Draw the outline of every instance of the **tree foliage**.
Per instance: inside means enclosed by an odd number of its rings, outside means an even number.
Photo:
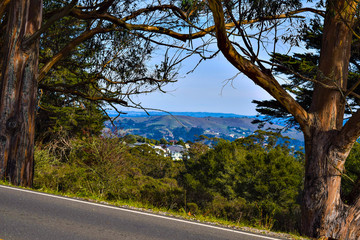
[[[271,133],[258,132],[257,134],[249,137],[232,142],[221,140],[214,149],[208,151],[197,158],[193,157],[185,161],[186,173],[184,176],[184,185],[187,190],[188,201],[197,203],[201,209],[210,207],[209,203],[213,203],[219,205],[218,200],[224,198],[224,204],[242,201],[241,204],[233,209],[229,208],[226,212],[238,209],[242,211],[245,219],[250,222],[259,220],[264,227],[268,218],[272,218],[275,223],[278,230],[282,228],[287,230],[296,228],[296,215],[299,211],[299,195],[301,191],[304,170],[301,160],[290,154],[291,150],[285,145],[276,143],[279,139],[277,134]],[[257,214],[262,215],[262,217],[256,217],[256,220],[250,218]],[[271,145],[271,136],[275,139],[275,143]],[[254,139],[266,139],[268,140],[258,141]],[[219,212],[219,216],[228,216]],[[286,224],[286,221],[293,221],[292,223]],[[268,148],[264,145],[269,142]],[[287,214],[287,220],[283,220]],[[232,218],[233,222],[238,219]],[[250,209],[255,212],[250,213]]]

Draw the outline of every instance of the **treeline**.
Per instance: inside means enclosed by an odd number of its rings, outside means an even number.
[[[263,227],[269,229],[287,231],[297,231],[299,224],[301,194],[304,176],[304,157],[302,152],[296,152],[288,146],[286,141],[277,141],[282,137],[278,134],[259,131],[254,135],[231,142],[220,139],[212,150],[201,142],[192,143],[190,149],[182,161],[172,161],[170,157],[165,157],[157,154],[154,149],[147,145],[130,147],[126,140],[134,141],[132,137],[118,138],[108,138],[97,136],[62,138],[58,138],[46,144],[38,144],[35,157],[36,161],[34,187],[41,189],[48,189],[65,193],[73,193],[80,197],[93,198],[110,201],[125,200],[132,202],[140,202],[145,206],[161,208],[167,210],[180,211],[190,215],[214,217],[247,225]],[[360,152],[357,144],[350,164],[355,165],[356,157]],[[357,171],[349,173],[348,178],[355,177]],[[350,187],[351,181],[346,182]]]

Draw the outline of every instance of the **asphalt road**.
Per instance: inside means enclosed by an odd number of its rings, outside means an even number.
[[[0,239],[7,240],[73,240],[86,240],[90,239],[103,240],[108,239],[115,240],[119,239],[130,240],[220,240],[257,240],[276,239],[269,237],[259,236],[252,234],[173,218],[121,208],[98,204],[67,198],[4,186],[0,185]]]

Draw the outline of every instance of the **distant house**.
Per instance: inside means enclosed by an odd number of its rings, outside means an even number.
[[[187,151],[183,146],[179,145],[171,145],[167,147],[167,149],[169,153],[169,154],[174,161],[179,161],[183,159],[183,154]]]
[[[135,147],[139,146],[146,145],[154,149],[155,152],[159,155],[166,157],[170,156],[173,159],[171,160],[178,161],[183,160],[183,156],[187,151],[190,147],[187,143],[186,147],[184,147],[181,145],[162,145],[164,146],[158,145],[153,145],[146,143],[140,143],[139,142],[132,144],[128,144],[129,147]]]
[[[155,146],[151,146],[155,151],[158,155],[161,155],[165,157],[169,156],[169,155],[166,149],[165,150],[162,146],[154,145]]]

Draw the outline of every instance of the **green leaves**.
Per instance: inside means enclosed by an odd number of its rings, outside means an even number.
[[[179,167],[174,165],[171,159],[157,155],[152,148],[145,146],[130,148],[117,138],[87,137],[85,138],[74,138],[69,140],[69,145],[66,160],[60,160],[59,156],[56,152],[50,151],[53,143],[37,148],[36,155],[36,164],[34,184],[37,188],[48,188],[65,193],[70,192],[85,197],[93,196],[92,197],[114,201],[122,199],[134,200],[157,207],[164,207],[174,209],[179,209],[183,200],[183,189],[179,187],[175,178]]]
[[[267,133],[263,131],[259,131],[254,135],[234,142],[220,141],[218,145],[213,149],[205,153],[198,158],[191,158],[186,160],[185,164],[187,172],[184,179],[184,185],[188,191],[188,201],[194,202],[202,207],[207,206],[212,209],[216,215],[223,216],[230,216],[223,213],[227,207],[227,204],[232,205],[231,201],[246,201],[246,204],[242,205],[242,214],[245,219],[259,219],[262,225],[268,225],[269,217],[276,218],[275,227],[280,228],[284,222],[283,218],[283,214],[291,214],[298,211],[299,207],[298,199],[302,186],[304,168],[301,161],[289,153],[293,152],[287,146],[285,142],[279,142],[281,135],[274,133]],[[217,207],[224,210],[215,210],[212,204],[219,205],[219,198],[222,198],[223,205]],[[296,216],[292,215],[292,221],[296,222]],[[214,202],[209,203],[210,195]]]

